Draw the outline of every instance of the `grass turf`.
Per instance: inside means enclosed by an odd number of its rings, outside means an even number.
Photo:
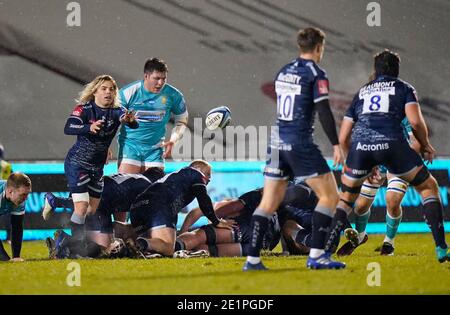
[[[206,258],[135,260],[128,259],[106,260],[77,260],[81,268],[81,285],[72,287],[67,286],[66,279],[72,270],[68,270],[68,264],[75,260],[47,260],[47,250],[43,241],[27,242],[23,244],[22,255],[27,261],[20,263],[0,262],[0,294],[196,294],[256,294],[260,295],[273,294],[450,294],[450,262],[440,264],[436,259],[431,234],[400,234],[396,239],[396,247],[395,256],[388,257],[379,255],[374,249],[381,244],[383,237],[379,235],[370,235],[368,242],[356,250],[353,255],[340,260],[347,262],[347,268],[343,270],[314,271],[306,269],[306,257],[300,256],[281,257],[263,256],[264,264],[271,269],[265,272],[241,272],[245,258]],[[367,285],[367,278],[372,271],[367,268],[370,262],[379,263],[381,272],[381,286],[371,286]]]

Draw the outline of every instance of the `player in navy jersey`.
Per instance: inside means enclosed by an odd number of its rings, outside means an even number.
[[[67,154],[64,166],[69,188],[74,202],[74,210],[71,219],[72,238],[82,241],[84,237],[84,225],[87,212],[94,214],[99,203],[103,187],[102,179],[104,166],[107,160],[108,149],[120,125],[124,123],[136,129],[138,125],[133,113],[119,107],[117,95],[117,85],[114,79],[108,75],[100,75],[86,85],[84,89],[80,94],[79,102],[66,122],[64,130],[66,135],[77,135],[77,140]]]
[[[338,205],[331,235],[339,233],[360,192],[361,186],[365,179],[370,176],[372,169],[378,165],[384,165],[391,174],[404,180],[416,189],[422,197],[423,215],[432,232],[436,247],[437,258],[441,263],[449,259],[443,221],[443,210],[437,183],[424,164],[420,156],[410,146],[404,134],[401,121],[406,117],[411,125],[414,136],[421,145],[421,153],[424,159],[431,162],[436,154],[429,141],[427,128],[422,114],[415,89],[408,83],[398,78],[400,61],[399,56],[391,51],[386,50],[375,55],[374,60],[375,79],[362,87],[355,96],[352,103],[345,116],[341,126],[341,137],[346,138],[351,132],[351,143],[344,170],[344,174],[341,176],[342,186],[341,200]]]
[[[386,234],[382,245],[379,249],[381,255],[394,255],[394,239],[397,233],[398,228],[402,218],[402,210],[401,203],[406,193],[408,187],[408,183],[400,178],[389,174],[384,166],[380,166],[378,175],[370,180],[366,179],[362,186],[360,194],[355,203],[354,209],[355,219],[355,229],[351,228],[344,229],[344,237],[348,240],[337,252],[337,256],[343,256],[350,255],[358,246],[368,242],[368,236],[365,230],[371,213],[371,206],[379,189],[387,178],[386,201]],[[420,145],[413,135],[411,127],[406,117],[402,122],[404,127],[405,135],[411,146],[416,152],[420,153]],[[348,138],[344,139],[340,138],[340,141],[345,155],[350,145],[349,133]],[[339,240],[337,237],[336,246]]]
[[[214,227],[231,229],[233,225],[225,220],[219,220],[215,214],[211,200],[207,192],[206,185],[209,183],[211,175],[211,165],[207,162],[203,160],[194,160],[189,166],[178,171],[169,174],[157,181],[140,194],[130,208],[130,216],[131,222],[137,234],[141,236],[137,238],[136,243],[138,250],[144,253],[154,253],[172,257],[174,252],[176,236],[176,226],[179,211],[190,203],[196,198],[203,213],[212,223]]]
[[[119,211],[128,212],[131,205],[139,194],[141,193],[153,183],[164,176],[164,172],[159,168],[150,168],[142,174],[117,174],[110,176],[104,176],[104,186],[99,205],[95,214],[86,216],[86,228],[88,239],[101,247],[100,249],[91,244],[91,251],[87,255],[91,257],[97,256],[91,252],[101,252],[99,250],[108,248],[113,243],[113,225],[111,215]],[[73,198],[67,198],[57,197],[48,192],[46,198],[47,199],[51,210],[43,214],[44,220],[48,220],[55,208],[62,207],[69,209],[74,209]],[[55,243],[49,239],[47,239],[47,245],[51,253]],[[72,246],[70,251],[72,255],[77,251],[76,246]],[[116,225],[116,227],[126,228],[126,226],[120,225]],[[61,237],[67,237],[63,233]],[[116,236],[118,231],[114,231]]]
[[[321,123],[334,149],[333,156],[335,165],[342,162],[342,156],[337,136],[335,122],[329,104],[329,83],[325,71],[317,65],[322,59],[325,42],[325,35],[321,30],[314,28],[306,28],[298,33],[297,41],[299,48],[299,57],[286,65],[279,71],[275,79],[275,88],[277,95],[277,121],[278,133],[273,131],[269,148],[269,157],[265,170],[265,178],[263,198],[252,218],[252,236],[251,247],[243,270],[266,270],[259,257],[263,236],[268,224],[268,220],[276,210],[283,199],[288,179],[304,180],[314,191],[319,199],[313,215],[313,232],[312,246],[307,264],[308,268],[319,269],[344,268],[345,264],[333,261],[324,250],[327,232],[331,223],[335,208],[339,199],[336,181],[318,147],[313,141],[313,127],[315,111],[318,111]]]
[[[262,189],[255,189],[244,194],[234,200],[225,200],[215,204],[215,212],[217,217],[232,220],[234,223],[233,230],[217,229],[210,225],[207,225],[193,231],[188,231],[191,226],[201,217],[201,210],[197,208],[190,211],[186,217],[180,230],[180,234],[177,240],[175,250],[188,250],[203,249],[208,250],[211,256],[239,256],[246,255],[252,235],[250,226],[252,215],[262,199]],[[311,219],[312,212],[317,202],[317,198],[312,190],[308,187],[304,185],[290,183],[287,189],[284,200],[280,205],[278,212],[273,214],[269,221],[269,226],[264,236],[262,248],[271,250],[276,246],[280,238],[280,229],[288,220],[292,220],[296,221],[295,232],[291,222],[289,229],[285,235],[295,241],[298,233],[303,230],[300,234],[310,233]],[[300,235],[297,239],[305,240]],[[306,225],[306,229],[301,227]]]

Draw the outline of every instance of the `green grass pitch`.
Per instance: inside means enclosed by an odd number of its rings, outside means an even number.
[[[261,295],[284,294],[450,294],[450,262],[440,264],[435,256],[431,234],[401,234],[397,236],[395,256],[388,257],[382,256],[373,250],[382,242],[382,235],[370,235],[368,243],[358,248],[352,256],[341,260],[347,263],[346,270],[315,271],[306,269],[306,256],[276,257],[272,255],[264,256],[263,261],[270,271],[245,273],[241,271],[245,258],[205,258],[134,260],[129,259],[105,260],[77,260],[80,266],[80,286],[68,286],[66,281],[72,270],[67,270],[68,264],[75,260],[47,260],[47,250],[43,241],[24,242],[22,253],[26,261],[22,263],[0,262],[0,294],[192,294],[196,295],[203,294],[256,294]],[[373,284],[376,279],[373,269],[368,270],[368,263],[378,263],[380,268],[380,285],[368,286],[368,281]]]

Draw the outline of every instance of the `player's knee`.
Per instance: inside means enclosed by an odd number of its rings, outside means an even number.
[[[85,193],[73,193],[72,195],[72,199],[76,207],[76,203],[85,203],[86,211],[89,203],[89,196],[88,192],[83,192]]]
[[[403,195],[401,194],[395,194],[389,195],[391,194],[387,194],[386,199],[386,206],[390,214],[397,213],[401,212],[400,207]]]

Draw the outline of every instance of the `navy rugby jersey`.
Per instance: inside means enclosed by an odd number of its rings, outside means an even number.
[[[405,107],[410,104],[419,103],[415,89],[408,83],[397,78],[388,76],[379,76],[374,80],[363,86],[355,96],[351,105],[347,111],[344,119],[348,119],[354,122],[352,134],[352,141],[374,142],[385,141],[406,140],[405,131],[404,127],[402,123],[405,117]]]
[[[313,61],[299,58],[284,66],[279,72],[275,79],[275,89],[277,96],[277,126],[279,127],[280,139],[284,142],[312,141],[312,134],[314,130],[314,117],[315,111],[314,104],[329,98],[329,83],[326,73]]]
[[[158,201],[170,207],[172,213],[176,213],[189,204],[194,200],[195,196],[192,190],[193,186],[198,185],[206,186],[207,182],[206,178],[199,170],[189,167],[184,167],[178,171],[168,174],[151,185],[143,194],[149,193],[156,197]]]
[[[136,197],[152,184],[151,180],[141,174],[117,174],[104,177],[104,188],[102,194],[102,208],[110,213],[117,211],[121,211],[125,212],[129,211],[131,204],[135,201]],[[105,204],[109,206],[105,209]]]
[[[93,100],[83,105],[77,105],[70,116],[67,120],[64,130],[65,134],[70,135],[77,135],[77,140],[68,153],[66,159],[70,162],[78,165],[89,170],[96,171],[103,168],[105,162],[107,157],[107,151],[117,131],[121,124],[120,121],[126,110],[122,108],[100,108]],[[105,121],[97,134],[90,133],[90,125],[99,120]],[[138,124],[136,122],[128,125],[137,129]]]

